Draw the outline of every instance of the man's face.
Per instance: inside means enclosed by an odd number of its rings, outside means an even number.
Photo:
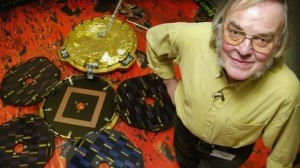
[[[271,54],[273,47],[270,51],[264,52],[259,52],[253,49],[257,48],[252,46],[260,43],[252,42],[254,39],[258,42],[262,40],[272,40],[275,44],[278,39],[280,35],[281,31],[281,26],[283,22],[284,18],[283,13],[283,8],[280,4],[270,1],[266,1],[268,2],[263,2],[244,10],[235,10],[233,6],[228,13],[223,24],[223,29],[230,28],[230,32],[234,34],[242,32],[246,32],[246,37],[239,45],[234,45],[227,40],[227,41],[223,39],[221,44],[220,61],[222,65],[226,72],[227,77],[229,84],[238,81],[242,81],[261,73],[267,68],[266,66],[271,59]]]

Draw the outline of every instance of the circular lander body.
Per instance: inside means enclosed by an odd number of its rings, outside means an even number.
[[[101,73],[105,73],[110,72],[117,69],[126,69],[131,66],[136,59],[135,53],[137,46],[137,42],[136,35],[134,31],[130,26],[123,22],[110,16],[102,16],[104,17],[95,18],[85,21],[79,25],[76,26],[69,34],[62,47],[58,52],[61,61],[65,61],[67,62],[77,69],[86,72]]]

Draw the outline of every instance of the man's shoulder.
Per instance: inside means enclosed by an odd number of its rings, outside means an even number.
[[[299,82],[298,78],[294,72],[286,65],[288,64],[283,63],[282,64],[275,68],[270,70],[271,73],[270,73],[274,80],[276,80],[280,83],[288,85],[291,84],[299,86]]]
[[[207,32],[211,30],[212,24],[211,22],[197,22],[197,23],[195,22],[191,23],[181,22],[180,25],[184,31],[185,32],[189,33],[190,32],[194,32],[207,34]]]
[[[291,96],[297,96],[298,98],[300,92],[299,81],[295,73],[284,63],[271,70],[267,73],[267,80],[265,80],[269,87],[272,88],[277,91],[281,94],[288,94]]]
[[[205,22],[189,23],[181,22],[183,23],[179,23],[178,36],[180,36],[182,40],[184,39],[188,40],[195,39],[197,40],[210,39],[211,35],[212,26],[211,22]]]
[[[209,27],[209,29],[212,25],[212,23],[210,22],[171,22],[169,23],[164,23],[154,26],[155,27],[168,26],[175,27],[173,26],[178,27],[176,26],[188,28],[199,27]]]
[[[160,31],[171,30],[176,31],[182,33],[188,33],[190,34],[192,32],[206,32],[207,34],[207,30],[210,30],[211,28],[212,23],[210,22],[174,22],[172,23],[165,23],[157,25],[149,29],[148,31]]]

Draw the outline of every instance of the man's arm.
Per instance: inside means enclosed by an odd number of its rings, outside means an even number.
[[[178,82],[177,79],[173,78],[169,79],[165,79],[164,82],[167,88],[168,93],[174,105],[175,101],[174,96],[176,87],[177,87]]]
[[[148,62],[149,67],[153,70],[153,72],[159,76],[164,79],[169,79],[174,77],[175,76],[173,64],[173,60],[177,57],[177,48],[175,42],[180,24],[178,23],[169,23],[167,24],[163,24],[156,26],[153,27],[148,30],[146,35],[147,45],[146,51],[147,55]]]
[[[275,123],[275,122],[269,127],[266,133],[267,134],[271,137],[267,137],[268,135],[264,136],[263,137],[264,141],[266,141],[268,147],[268,141],[267,139],[271,138],[275,139],[272,146],[271,145],[272,151],[267,160],[267,168],[292,168],[293,166],[293,162],[296,156],[299,145],[300,139],[300,111],[299,106],[298,106],[293,109],[293,110],[291,114],[282,127],[281,127],[279,123]],[[276,135],[276,132],[278,132],[277,136],[272,136],[272,134]],[[284,120],[284,117],[281,118]]]

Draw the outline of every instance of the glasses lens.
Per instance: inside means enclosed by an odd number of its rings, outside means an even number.
[[[272,49],[274,44],[272,39],[271,37],[253,36],[250,38],[249,38],[251,41],[251,43],[253,50],[258,51],[256,52],[266,53],[270,52]],[[232,45],[238,45],[242,43],[247,37],[246,38],[246,33],[243,31],[241,31],[231,27],[232,26],[228,26],[223,32],[223,37],[226,42]]]
[[[245,39],[246,35],[244,32],[234,29],[230,27],[229,27],[224,30],[224,38],[226,42],[232,45],[237,45],[239,44]]]
[[[273,47],[273,43],[274,44],[271,38],[266,37],[254,36],[252,38],[252,46],[254,50],[258,52],[267,53],[271,51]]]

